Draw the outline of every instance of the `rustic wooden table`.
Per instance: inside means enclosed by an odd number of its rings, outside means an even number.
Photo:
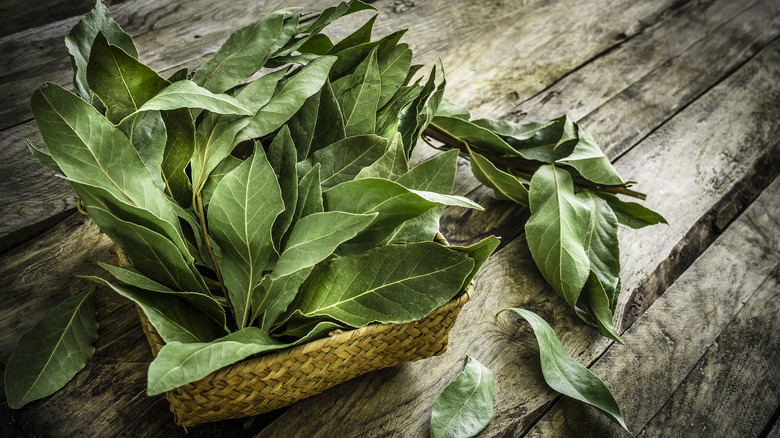
[[[554,326],[569,352],[603,379],[619,400],[633,436],[780,437],[780,180],[780,0],[681,0],[492,0],[380,0],[377,35],[405,27],[417,61],[431,65],[441,58],[447,69],[449,99],[472,110],[472,114],[522,121],[547,119],[568,113],[599,141],[623,177],[640,182],[635,188],[649,194],[647,205],[663,214],[671,224],[637,231],[621,229],[623,290],[616,317],[626,345],[615,345],[582,324],[538,274],[521,233],[528,211],[496,199],[463,168],[455,190],[486,206],[485,213],[446,211],[441,230],[453,242],[466,245],[492,233],[502,237],[502,246],[476,279],[476,297],[467,304],[451,334],[450,350],[441,356],[371,373],[280,411],[248,419],[223,422],[192,428],[189,436],[356,436],[426,436],[434,399],[462,368],[467,355],[477,358],[496,374],[496,416],[481,436],[628,436],[593,409],[554,394],[542,381],[536,343],[527,326],[499,309],[519,306],[536,311]],[[22,139],[40,139],[30,113],[29,96],[45,81],[69,84],[72,70],[62,39],[92,2],[9,0],[0,5],[0,223],[0,362],[3,367],[16,341],[49,307],[86,286],[75,274],[98,274],[97,261],[113,261],[110,241],[75,209],[75,196],[65,182],[35,162]],[[185,431],[175,426],[164,398],[145,396],[145,373],[151,356],[131,303],[101,289],[97,296],[101,336],[95,357],[61,392],[12,412],[0,394],[0,436],[42,436],[185,436]],[[163,73],[200,65],[234,29],[288,3],[279,1],[115,0],[108,3],[118,22],[135,38],[142,60]],[[331,35],[344,36],[366,13],[331,28]],[[316,12],[332,1],[299,0],[296,4]],[[420,146],[418,159],[436,151]]]

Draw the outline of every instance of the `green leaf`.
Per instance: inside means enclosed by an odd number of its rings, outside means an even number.
[[[93,42],[99,32],[103,34],[111,44],[115,45],[134,58],[139,56],[132,39],[113,19],[103,0],[98,0],[94,8],[79,21],[65,38],[65,44],[70,55],[74,72],[73,85],[81,97],[89,103],[93,104],[93,95],[88,85],[87,76],[87,67]],[[96,106],[102,106],[98,100]]]
[[[346,137],[342,113],[334,94],[330,82],[326,81],[321,90],[316,94],[310,97],[299,110],[288,122],[293,140],[297,150],[297,160],[302,161],[308,158],[312,153]]]
[[[136,113],[124,119],[117,127],[124,133],[138,153],[142,161],[149,171],[157,186],[161,191],[165,190],[165,185],[161,171],[167,139],[166,125],[159,111],[149,111]]]
[[[177,82],[182,80],[186,80],[189,74],[189,70],[186,66],[176,71],[167,78],[168,82]]]
[[[30,151],[33,154],[40,164],[62,174],[63,173],[56,161],[52,158],[47,149],[43,146],[38,145],[32,142],[28,139],[25,140]]]
[[[406,44],[401,44],[394,47],[378,58],[379,73],[381,81],[381,89],[378,107],[381,108],[389,102],[402,85],[406,84],[407,75],[410,69],[413,54]]]
[[[254,114],[233,97],[226,94],[215,94],[189,80],[183,80],[170,85],[158,93],[141,107],[138,111],[161,110],[173,110],[181,108],[197,108],[220,114],[254,115]]]
[[[185,301],[191,306],[197,309],[210,317],[221,326],[225,326],[226,320],[225,311],[217,301],[211,296],[201,293],[175,291],[145,276],[132,266],[115,266],[100,262],[99,265],[118,280],[131,286],[147,291],[168,294],[178,297]]]
[[[92,356],[95,350],[92,344],[98,339],[98,325],[94,308],[92,293],[93,288],[67,299],[49,311],[32,330],[21,336],[7,362],[4,379],[6,399],[9,408],[17,409],[32,401],[49,395],[60,389],[81,369]]]
[[[448,248],[452,250],[462,252],[474,260],[475,264],[473,270],[466,278],[461,288],[463,291],[466,288],[476,275],[483,265],[488,259],[499,245],[500,241],[496,236],[489,236],[472,245],[467,247],[449,246]]]
[[[424,129],[427,124],[427,116],[425,112],[425,106],[428,100],[436,89],[435,84],[436,68],[434,67],[431,72],[430,76],[418,95],[412,100],[408,107],[401,111],[398,117],[398,130],[402,135],[405,150],[407,157],[411,157],[412,152],[419,138],[420,134]]]
[[[276,254],[273,244],[271,232],[275,219],[284,209],[282,194],[274,172],[261,147],[257,144],[252,159],[245,161],[224,177],[217,186],[211,199],[207,215],[210,233],[221,249],[222,257],[219,262],[223,278],[240,328],[245,327],[250,315],[250,305],[256,286],[261,280],[267,265],[275,260]]]
[[[380,40],[359,44],[341,51],[336,55],[338,59],[334,64],[329,75],[329,79],[333,82],[340,78],[353,73],[359,64],[365,61],[373,49],[378,48],[378,56],[391,48],[397,45],[398,41],[407,30],[400,30],[384,37]]]
[[[87,66],[86,77],[90,88],[101,100],[106,107],[106,116],[112,123],[117,124],[124,118],[138,110],[144,104],[169,85],[168,81],[159,76],[155,71],[140,62],[133,56],[129,55],[119,47],[110,44],[102,33],[98,33],[92,46]]]
[[[615,329],[613,322],[613,313],[610,307],[610,299],[603,285],[594,271],[591,272],[583,290],[587,300],[589,309],[593,316],[600,333],[607,338],[612,339],[622,344],[624,343]]]
[[[436,401],[432,410],[430,433],[431,438],[458,438],[473,437],[487,426],[494,414],[495,381],[492,372],[486,367],[474,359],[469,357],[465,368],[445,389]]]
[[[293,76],[285,80],[279,90],[270,101],[257,112],[246,127],[242,130],[238,137],[240,141],[261,137],[270,133],[282,126],[301,108],[307,99],[318,92],[323,86],[328,77],[328,73],[336,57],[323,56],[309,63]]]
[[[349,137],[334,143],[329,146],[314,152],[310,158],[298,164],[298,170],[300,174],[307,173],[316,163],[321,165],[320,173],[322,188],[330,188],[343,182],[353,180],[363,168],[369,166],[385,154],[388,148],[386,140],[373,134]]]
[[[452,117],[461,119],[467,121],[469,120],[471,116],[468,110],[460,107],[454,104],[445,98],[440,102],[440,103],[434,116],[447,117]]]
[[[106,191],[116,200],[147,212],[164,223],[179,224],[168,198],[160,191],[134,147],[123,133],[84,101],[55,84],[46,84],[34,92],[32,98],[32,110],[48,150],[69,180]],[[185,246],[177,236],[179,231],[167,234],[179,247],[186,251]]]
[[[377,213],[364,215],[335,211],[310,214],[300,219],[292,230],[286,246],[275,266],[272,278],[278,278],[308,267],[313,266],[331,255],[340,244],[352,238],[367,226],[376,217]]]
[[[383,178],[391,180],[396,180],[400,177],[408,172],[408,161],[403,148],[402,140],[400,134],[396,134],[385,153],[371,165],[362,169],[355,178],[357,179],[366,178]]]
[[[208,205],[215,190],[222,178],[245,161],[228,154],[218,166],[208,175],[208,178],[204,184],[201,193],[203,204]]]
[[[262,68],[271,56],[271,46],[282,31],[285,14],[292,12],[292,8],[275,11],[255,22],[245,26],[233,32],[212,58],[196,71],[192,79],[195,83],[214,93],[221,93],[235,86]]]
[[[509,310],[513,311],[528,321],[534,331],[539,346],[542,372],[545,380],[552,389],[560,393],[589,404],[595,407],[611,419],[628,431],[627,427],[617,403],[609,390],[599,378],[588,369],[575,360],[568,354],[553,330],[542,318],[532,312],[522,309],[513,308]]]
[[[579,141],[579,128],[567,115],[546,123],[534,123],[522,125],[502,120],[491,120],[487,119],[475,120],[471,122],[500,136],[508,144],[518,152],[516,154],[526,159],[549,163],[568,158]],[[583,156],[589,156],[590,151],[583,151]]]
[[[183,342],[187,343],[200,342],[208,342],[224,334],[224,330],[216,322],[191,308],[177,296],[170,294],[148,291],[132,286],[113,284],[99,277],[85,277],[109,287],[117,293],[134,302],[141,308],[160,336],[166,343],[173,342]]]
[[[312,329],[308,335],[292,343],[283,343],[271,338],[268,333],[255,327],[247,327],[221,338],[208,343],[188,343],[172,342],[165,345],[149,366],[147,395],[157,395],[188,383],[198,380],[219,369],[242,360],[252,355],[263,353],[268,353],[304,343],[322,336],[332,329],[332,324],[324,323]]]
[[[334,47],[334,45],[328,36],[323,34],[316,34],[299,47],[298,51],[303,54],[324,55]]]
[[[302,288],[302,298],[297,307],[305,317],[329,316],[357,328],[372,322],[391,323],[402,323],[420,319],[448,301],[457,294],[464,278],[471,272],[474,262],[465,255],[431,242],[424,242],[404,245],[391,245],[379,247],[364,254],[348,257],[338,257],[324,264],[317,265]]]
[[[576,125],[577,132],[579,140],[571,154],[566,157],[558,161],[569,165],[576,169],[582,177],[597,184],[614,185],[620,185],[624,184],[622,180],[608,158],[596,143],[592,136],[588,134],[578,125]]]
[[[294,227],[298,220],[311,214],[324,211],[319,172],[320,168],[320,164],[316,164],[311,170],[303,176],[298,184],[298,197],[295,210],[292,221]],[[283,240],[283,244],[287,240],[292,229],[288,229],[287,234]]]
[[[376,131],[377,134],[387,138],[392,138],[398,131],[400,112],[416,98],[421,92],[423,87],[419,85],[421,78],[418,78],[413,84],[399,88],[399,89],[387,104],[379,110],[377,114]]]
[[[278,177],[284,203],[284,211],[276,218],[272,230],[273,241],[276,249],[281,250],[280,245],[282,238],[292,223],[297,203],[298,193],[298,175],[296,169],[296,159],[297,153],[289,129],[285,124],[277,134],[268,149],[268,160]]]
[[[585,239],[588,229],[588,210],[574,194],[572,179],[568,172],[550,165],[546,165],[539,168],[532,178],[529,193],[529,204],[532,214],[525,226],[526,236],[531,253],[543,276],[554,289],[563,296],[573,309],[576,305],[577,299],[590,271],[588,256],[584,248]]]
[[[284,314],[287,309],[297,296],[300,287],[311,273],[313,265],[293,272],[293,273],[276,278],[271,274],[266,275],[259,286],[260,292],[255,295],[256,299],[253,303],[253,320],[262,313],[262,318],[258,326],[269,333],[280,315]]]
[[[241,116],[210,113],[205,116],[198,127],[195,139],[195,151],[192,157],[191,169],[193,177],[193,184],[196,192],[202,189],[209,175],[231,152],[240,140],[236,138],[239,132],[250,123],[251,118]],[[262,77],[256,80],[237,91],[235,98],[253,113],[270,101],[279,81],[280,81],[285,71],[281,70]]]
[[[379,68],[376,56],[376,47],[363,62],[357,66],[353,74],[340,78],[333,83],[333,88],[337,99],[343,112],[345,130],[347,137],[355,135],[372,133],[375,131],[376,117],[381,90],[381,82]]]
[[[167,111],[162,113],[167,133],[167,139],[165,145],[161,167],[167,193],[183,207],[189,207],[192,199],[192,189],[189,177],[186,173],[186,169],[192,157],[195,146],[195,127],[189,109],[179,109],[172,111]]]
[[[656,212],[649,209],[635,202],[626,202],[621,200],[616,196],[611,194],[600,192],[595,193],[607,202],[616,216],[619,223],[623,224],[635,229],[639,229],[644,227],[661,223],[668,224],[665,218]]]
[[[616,216],[606,201],[598,197],[589,190],[584,190],[576,196],[589,210],[584,248],[590,263],[590,270],[597,276],[599,284],[605,291],[605,298],[617,295],[616,288],[620,279],[620,259],[618,235],[618,222]]]
[[[435,116],[431,124],[435,129],[452,138],[468,145],[475,150],[480,150],[492,153],[501,156],[508,156],[517,157],[521,155],[500,137],[492,131],[456,117]]]
[[[374,23],[378,15],[374,15],[364,24],[358,29],[337,43],[327,54],[336,54],[341,51],[359,44],[370,42]]]
[[[487,187],[492,189],[497,199],[509,200],[524,205],[528,205],[529,201],[528,196],[528,190],[520,179],[495,167],[487,158],[475,152],[469,148],[471,170],[476,179]]]

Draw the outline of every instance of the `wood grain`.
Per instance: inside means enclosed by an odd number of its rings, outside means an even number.
[[[468,354],[485,364],[497,375],[496,406],[501,407],[486,431],[486,436],[517,436],[532,426],[555,398],[539,378],[533,338],[529,335],[516,335],[527,330],[508,316],[492,317],[503,307],[521,307],[537,311],[551,324],[574,357],[587,364],[601,355],[610,344],[580,323],[566,308],[565,303],[546,286],[536,270],[522,239],[517,239],[493,256],[478,277],[475,298],[463,311],[451,335],[450,351],[443,356],[357,379],[295,406],[259,436],[283,436],[297,430],[311,436],[325,436],[336,430],[349,430],[352,436],[390,436],[403,430],[409,436],[421,436],[426,433],[430,408],[436,396],[455,375],[461,359]],[[634,176],[643,183],[637,188],[650,194],[648,205],[664,214],[671,225],[639,230],[621,230],[621,263],[623,267],[624,290],[630,291],[658,265],[695,223],[713,207],[724,194],[752,168],[754,163],[775,139],[772,132],[778,128],[773,116],[780,108],[780,85],[775,79],[780,73],[780,43],[774,43],[738,71],[697,100],[619,160],[616,165],[619,173]],[[624,294],[619,308],[623,309],[630,294]]]
[[[626,345],[614,345],[591,367],[592,371],[604,379],[619,402],[630,429],[641,436],[757,436],[774,412],[780,391],[780,333],[767,328],[776,326],[780,313],[777,295],[780,271],[780,213],[776,201],[780,195],[780,178],[771,185],[632,327],[622,335]],[[627,436],[625,432],[593,409],[564,398],[529,432],[528,437],[555,436]]]

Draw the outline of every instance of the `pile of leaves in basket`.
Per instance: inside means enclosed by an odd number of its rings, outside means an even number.
[[[583,320],[597,327],[603,335],[620,342],[612,321],[620,288],[617,223],[638,227],[663,222],[662,217],[638,204],[618,200],[616,193],[633,195],[590,136],[568,118],[522,125],[499,120],[470,120],[468,112],[444,100],[444,71],[434,67],[424,76],[399,31],[372,42],[373,17],[353,33],[335,44],[320,31],[337,18],[372,7],[356,0],[332,6],[313,18],[290,9],[279,10],[234,32],[212,58],[192,73],[183,68],[166,79],[139,61],[134,41],[114,21],[101,0],[65,37],[74,68],[75,94],[49,82],[33,93],[31,106],[45,145],[27,144],[41,163],[64,175],[76,192],[83,209],[130,260],[130,266],[102,265],[117,281],[96,280],[136,303],[165,343],[148,369],[148,394],[161,394],[244,359],[288,348],[371,323],[403,323],[419,320],[460,294],[499,244],[494,236],[469,247],[450,247],[437,239],[440,216],[446,206],[482,209],[467,198],[451,195],[459,156],[470,161],[473,174],[499,197],[530,206],[532,214],[526,226],[526,238],[542,274]],[[9,407],[16,408],[52,393],[69,381],[92,356],[98,328],[90,289],[61,303],[17,343],[4,376]],[[434,405],[431,426],[432,436],[471,436],[486,426],[493,414],[493,377],[487,368],[472,359]],[[604,383],[568,355],[547,322],[527,310],[511,309],[529,321],[538,338],[545,380],[555,390],[591,404],[625,427],[619,408]],[[421,136],[439,141],[447,151],[409,169],[409,159]]]

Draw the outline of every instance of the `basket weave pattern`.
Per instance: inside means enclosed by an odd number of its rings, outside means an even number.
[[[166,393],[178,425],[190,426],[206,422],[256,415],[286,406],[321,392],[331,387],[368,372],[410,361],[415,361],[441,354],[446,351],[449,331],[463,306],[470,298],[472,291],[471,287],[421,320],[402,324],[373,324],[348,332],[332,333],[329,337],[260,357],[247,359],[219,370],[198,381],[180,387]],[[164,343],[139,307],[140,320],[155,357]]]

